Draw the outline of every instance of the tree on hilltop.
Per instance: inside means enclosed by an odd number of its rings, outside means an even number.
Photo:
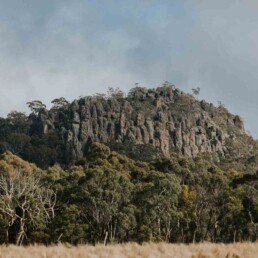
[[[28,102],[26,103],[30,109],[32,113],[37,114],[38,114],[41,109],[45,109],[46,107],[46,105],[42,103],[42,102],[38,100],[33,100],[35,101]]]

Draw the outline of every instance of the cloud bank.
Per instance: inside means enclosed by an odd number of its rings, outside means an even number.
[[[104,92],[111,86],[127,91],[137,82],[141,85],[155,87],[167,80],[173,83],[182,90],[189,91],[194,87],[201,87],[200,97],[212,102],[222,101],[231,112],[239,114],[245,119],[247,129],[257,138],[258,134],[258,126],[256,119],[258,112],[258,72],[258,54],[257,50],[258,32],[258,3],[254,0],[209,1],[205,0],[145,1],[127,0],[123,1],[113,0],[104,1],[32,0],[0,0],[0,115],[4,116],[12,110],[27,111],[25,102],[38,99],[49,105],[54,98],[63,96],[70,100],[99,92]]]

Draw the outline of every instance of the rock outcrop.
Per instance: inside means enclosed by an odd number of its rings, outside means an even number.
[[[131,140],[136,144],[152,144],[155,148],[160,148],[166,156],[175,151],[194,157],[200,153],[213,153],[222,158],[227,150],[225,143],[229,136],[227,128],[232,127],[239,133],[244,132],[243,122],[239,116],[232,115],[227,112],[222,112],[211,104],[197,101],[192,95],[184,93],[172,87],[162,87],[155,89],[138,88],[132,90],[128,96],[124,98],[113,96],[111,98],[95,97],[86,97],[74,101],[69,105],[62,107],[57,110],[41,110],[38,115],[34,120],[34,124],[42,134],[47,134],[56,131],[63,146],[72,156],[72,160],[79,160],[84,158],[92,142],[97,141],[107,144],[112,141],[114,141],[122,143],[127,140]]]

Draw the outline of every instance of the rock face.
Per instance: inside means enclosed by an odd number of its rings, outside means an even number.
[[[112,98],[94,97],[86,97],[74,101],[69,105],[56,110],[41,110],[33,123],[37,127],[41,134],[48,134],[52,132],[56,132],[64,149],[71,154],[71,160],[79,160],[84,158],[92,142],[97,141],[107,144],[112,141],[116,141],[122,143],[126,140],[130,140],[138,144],[151,144],[155,147],[161,149],[164,154],[168,155],[172,152],[176,151],[194,157],[200,153],[214,153],[219,156],[223,156],[227,150],[225,142],[229,136],[227,132],[227,126],[234,127],[239,133],[244,132],[243,123],[239,116],[235,116],[228,113],[221,115],[218,109],[212,105],[204,102],[199,102],[192,96],[171,87],[162,87],[155,89],[138,88],[131,91],[128,97],[124,98],[113,96]],[[222,120],[219,124],[216,120]]]

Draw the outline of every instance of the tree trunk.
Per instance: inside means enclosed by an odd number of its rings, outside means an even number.
[[[5,231],[6,243],[7,245],[9,242],[9,227],[7,227]]]
[[[192,243],[195,244],[196,242],[196,236],[197,228],[194,230],[193,239]]]
[[[25,221],[26,220],[22,219],[21,218],[20,223],[19,231],[16,238],[16,245],[22,245],[22,244],[25,234],[24,225],[25,227]]]
[[[165,242],[169,242],[171,233],[170,219],[168,219],[168,221],[166,223],[166,231]]]
[[[105,247],[107,243],[108,231],[106,231],[104,241],[104,242]]]
[[[234,232],[233,243],[237,242],[236,241],[236,230],[234,230]]]

